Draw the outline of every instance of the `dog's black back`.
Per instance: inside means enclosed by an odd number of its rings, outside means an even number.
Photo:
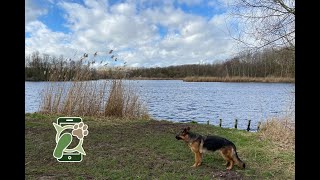
[[[222,137],[216,136],[206,136],[204,139],[203,147],[207,149],[208,150],[215,151],[224,147],[225,146],[231,146],[235,148],[235,145],[230,141]]]

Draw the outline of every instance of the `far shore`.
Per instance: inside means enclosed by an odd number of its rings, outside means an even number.
[[[234,77],[229,76],[225,77],[218,77],[198,76],[188,76],[190,77],[180,78],[167,78],[147,77],[138,77],[128,78],[131,80],[181,80],[187,82],[254,82],[273,83],[295,83],[295,78],[285,77],[248,77],[232,76]]]
[[[193,77],[189,77],[183,78],[183,81],[188,82],[254,82],[273,83],[295,83],[295,78],[285,77],[241,77],[237,76],[229,77],[231,76],[223,77],[201,77],[191,76]]]
[[[188,76],[190,77],[180,78],[172,78],[168,77],[164,78],[156,77],[138,77],[126,78],[124,79],[131,80],[181,80],[185,82],[254,82],[273,83],[295,83],[295,78],[285,77],[245,77],[235,76],[231,77],[231,76],[224,77],[220,77],[196,76]],[[42,81],[38,81],[31,78],[32,79],[25,79],[25,81],[30,82],[44,82]],[[98,80],[103,80],[101,79],[95,79]]]

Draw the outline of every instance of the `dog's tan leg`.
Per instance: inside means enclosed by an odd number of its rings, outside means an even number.
[[[197,153],[194,152],[195,159],[195,163],[190,167],[196,167],[197,165],[198,160],[197,157],[198,159]]]
[[[232,160],[228,161],[230,162],[230,164],[227,168],[227,170],[231,170],[234,164],[234,161]]]
[[[203,146],[204,142],[202,138],[201,141],[199,151],[201,153],[203,153]]]
[[[222,165],[228,166],[229,165],[229,161],[227,157],[226,157],[224,153],[227,151],[225,149],[221,149],[220,152],[221,155],[226,162]]]
[[[199,161],[197,166],[200,166],[202,164],[203,154],[204,153],[199,153]]]
[[[232,147],[226,147],[221,149],[220,148],[220,152],[221,156],[225,159],[223,160],[226,160],[226,162],[227,163],[223,164],[227,166],[227,170],[233,169],[232,168],[234,164],[233,158],[232,156],[233,154]]]
[[[195,154],[195,163],[190,167],[196,167],[201,165],[201,154],[198,152],[193,153]]]
[[[223,157],[227,160],[227,165],[226,163],[227,167],[227,170],[231,170],[235,162],[234,163],[233,156],[233,151],[232,147],[227,147],[222,150]]]

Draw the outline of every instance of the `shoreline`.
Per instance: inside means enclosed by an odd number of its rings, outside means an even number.
[[[150,77],[152,78],[146,77],[140,77],[126,78],[123,80],[181,80],[185,82],[236,82],[247,83],[251,82],[264,83],[295,83],[295,78],[283,77],[241,77],[237,76],[229,77],[218,77],[198,76],[188,76],[190,77],[180,78],[164,78]],[[44,81],[39,81],[27,79],[25,79],[25,82],[50,82],[46,80]],[[94,79],[97,80],[105,80],[103,79]],[[112,79],[107,79],[110,80],[114,80]],[[60,81],[63,82],[65,81]]]
[[[186,82],[248,82],[267,83],[295,83],[295,78],[283,77],[241,77],[237,76],[229,77],[230,76],[224,77],[206,77],[202,76],[200,77],[194,76],[189,77],[183,78],[183,81]]]

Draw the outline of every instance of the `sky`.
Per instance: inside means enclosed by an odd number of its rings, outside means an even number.
[[[228,14],[228,0],[113,0],[25,0],[25,54],[29,55],[36,51],[58,57],[62,55],[66,58],[77,59],[85,53],[89,53],[89,58],[93,58],[93,54],[97,52],[99,58],[104,61],[110,61],[110,65],[115,66],[125,62],[128,67],[162,67],[175,65],[211,63],[231,58],[239,51],[239,44],[231,38],[233,32],[232,27],[238,26],[238,22],[233,20]],[[118,58],[117,62],[111,60],[109,50],[112,49],[114,54]]]

